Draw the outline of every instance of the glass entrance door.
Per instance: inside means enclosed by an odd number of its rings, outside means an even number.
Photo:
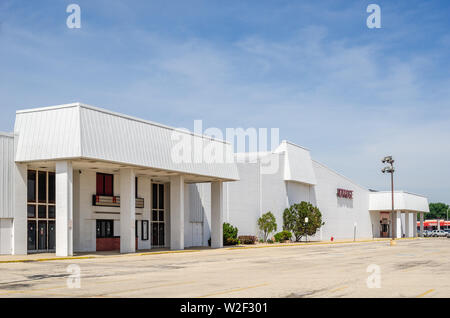
[[[48,224],[48,249],[51,250],[55,250],[56,247],[55,242],[56,242],[55,237],[56,234],[55,229],[55,221],[49,221]]]
[[[27,247],[29,252],[45,252],[55,250],[56,245],[55,232],[55,219],[56,215],[55,192],[55,175],[53,172],[28,170],[28,177],[27,209],[28,227],[28,232]]]
[[[38,250],[47,250],[47,221],[39,221],[38,224]]]
[[[152,221],[151,227],[152,247],[165,247],[165,217],[164,202],[165,198],[164,191],[164,184],[158,184],[154,183],[152,186]]]
[[[36,221],[28,221],[28,235],[27,246],[28,250],[35,250],[37,249],[36,242]]]

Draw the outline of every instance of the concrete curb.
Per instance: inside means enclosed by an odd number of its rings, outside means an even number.
[[[202,250],[181,250],[177,251],[159,251],[151,252],[137,253],[125,254],[115,255],[93,256],[84,256],[62,257],[46,258],[30,259],[26,259],[6,260],[4,261],[0,260],[0,264],[9,263],[17,263],[40,262],[49,261],[72,260],[92,259],[111,258],[119,257],[134,256],[144,256],[153,255],[168,254],[191,253],[195,252],[199,252]]]
[[[145,256],[156,255],[169,254],[192,253],[206,251],[211,249],[200,249],[198,250],[188,250],[166,251],[161,251],[125,254],[115,255],[93,256],[84,256],[62,257],[47,258],[29,259],[3,260],[5,261],[0,260],[0,264],[11,263],[45,262],[46,261],[75,260],[91,259],[110,258],[118,257],[135,256]],[[391,239],[369,239],[371,240],[347,241],[327,242],[293,243],[282,244],[278,244],[259,246],[240,246],[224,248],[224,249],[229,250],[239,250],[261,248],[288,247],[302,246],[323,245],[346,244],[351,244],[375,242],[389,242]],[[395,240],[409,240],[424,239],[419,237],[413,238],[399,238]]]
[[[294,243],[279,244],[275,244],[259,246],[243,246],[229,247],[226,249],[231,250],[250,249],[257,248],[262,248],[285,247],[306,246],[319,245],[323,245],[346,244],[351,244],[377,242],[388,242],[392,240],[390,239],[372,239],[368,240],[348,241],[326,242]],[[399,240],[412,240],[423,239],[419,237],[415,237],[413,238],[397,238],[396,241]]]

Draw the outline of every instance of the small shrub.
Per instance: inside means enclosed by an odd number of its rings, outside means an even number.
[[[257,237],[255,236],[239,236],[238,238],[242,244],[256,244],[257,240]]]
[[[261,239],[260,238],[259,243],[264,243],[264,241],[265,240]]]
[[[257,222],[259,229],[263,235],[263,239],[267,241],[269,234],[277,230],[277,227],[276,220],[273,214],[269,211],[261,216],[258,220]]]
[[[230,224],[228,223],[223,223],[223,239],[224,245],[234,245],[239,244],[238,237],[237,238],[238,230],[238,229]]]
[[[234,238],[232,238],[228,237],[226,240],[225,242],[224,240],[224,245],[236,245],[240,244],[240,241],[238,239]]]
[[[289,231],[288,231],[285,230],[275,234],[274,237],[275,241],[278,242],[283,242],[287,240],[290,240],[292,236],[292,233]]]
[[[268,238],[267,243],[272,244],[275,242],[271,239],[269,239]]]

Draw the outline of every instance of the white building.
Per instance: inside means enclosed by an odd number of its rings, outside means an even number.
[[[390,225],[394,224],[397,236],[417,236],[415,222],[417,213],[428,212],[428,203],[425,197],[403,192],[395,192],[395,214],[391,213],[390,192],[372,192],[311,159],[309,150],[284,141],[271,153],[233,154],[231,145],[222,141],[78,103],[65,105],[27,110],[17,112],[14,133],[0,135],[0,254],[25,254],[33,252],[53,251],[62,256],[84,251],[119,250],[124,253],[159,247],[178,249],[194,246],[207,246],[211,238],[211,247],[222,247],[222,222],[228,222],[238,227],[240,235],[258,235],[256,220],[268,210],[275,214],[280,231],[282,226],[282,212],[292,204],[307,201],[319,207],[325,224],[314,238],[322,240],[353,238],[355,227],[357,238],[370,238],[391,235]],[[176,161],[179,142],[184,137],[194,149],[187,160]],[[203,152],[201,160],[197,160],[198,149],[214,149],[227,158],[237,159],[219,161],[207,151]]]

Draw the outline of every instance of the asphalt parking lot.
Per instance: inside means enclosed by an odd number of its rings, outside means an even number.
[[[398,240],[396,246],[390,246],[388,241],[325,245],[318,245],[241,249],[225,249],[191,251],[179,253],[140,255],[127,255],[89,259],[79,259],[16,263],[0,263],[0,297],[214,297],[424,297],[450,297],[450,239],[442,238]],[[80,280],[75,279],[78,269],[80,273]]]

